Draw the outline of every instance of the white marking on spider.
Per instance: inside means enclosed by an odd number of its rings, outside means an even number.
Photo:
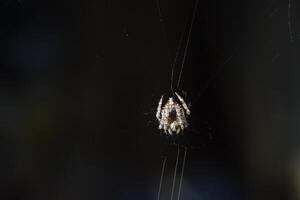
[[[188,126],[186,115],[190,115],[190,111],[187,105],[183,99],[179,94],[175,92],[176,95],[180,102],[176,102],[172,97],[169,98],[166,104],[162,107],[163,97],[163,95],[162,95],[158,104],[158,106],[156,114],[156,118],[158,119],[159,123],[159,129],[163,129],[166,135],[172,135],[176,134],[177,135],[182,131]]]

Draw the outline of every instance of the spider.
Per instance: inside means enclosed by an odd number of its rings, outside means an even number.
[[[156,115],[156,117],[159,122],[159,130],[163,129],[165,134],[168,135],[178,135],[182,131],[188,126],[186,115],[190,115],[190,111],[187,105],[183,99],[179,94],[175,92],[177,98],[178,98],[177,102],[173,97],[169,98],[166,104],[162,107],[163,98],[163,94],[161,97],[159,101],[157,110]],[[178,102],[179,99],[180,102]]]

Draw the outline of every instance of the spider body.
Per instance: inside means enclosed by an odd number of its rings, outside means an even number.
[[[187,116],[190,115],[190,111],[187,105],[183,99],[179,94],[175,92],[176,96],[178,100],[176,102],[176,98],[170,97],[165,105],[162,105],[163,101],[163,94],[159,101],[157,110],[156,115],[156,117],[159,122],[159,129],[164,131],[165,134],[170,135],[177,135],[185,129],[188,125],[187,120]]]

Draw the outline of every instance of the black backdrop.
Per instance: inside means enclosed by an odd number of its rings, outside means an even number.
[[[163,154],[168,150],[169,161],[166,170],[166,182],[170,181],[177,147],[165,143],[165,138],[160,135],[154,115],[160,95],[169,92],[171,71],[168,55],[174,56],[184,24],[190,21],[194,2],[190,0],[161,0],[160,4],[166,33],[166,39],[162,31],[155,0],[139,1],[101,0],[73,1],[1,0],[0,5],[0,78],[1,82],[0,111],[0,155],[1,199],[73,199],[156,199]],[[183,72],[180,92],[185,91],[187,101],[191,104],[190,135],[187,131],[188,151],[181,199],[297,199],[299,195],[299,161],[298,157],[299,135],[299,57],[299,5],[295,0],[207,1],[200,0],[192,34],[192,38]],[[167,199],[169,185],[165,182],[163,199]],[[176,79],[179,68],[175,72]]]

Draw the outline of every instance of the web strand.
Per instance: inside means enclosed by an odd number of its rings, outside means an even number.
[[[162,163],[162,166],[160,179],[158,192],[157,196],[157,200],[160,200],[162,186],[164,175],[165,167],[167,159],[167,156],[165,156]]]
[[[186,159],[187,151],[187,147],[185,147],[184,155],[183,160],[182,166],[180,179],[178,191],[178,196],[177,200],[180,200],[181,192],[183,178],[185,167]]]
[[[174,193],[176,181],[177,171],[179,158],[180,150],[180,148],[178,144],[177,155],[176,162],[174,171],[173,180],[172,187],[171,196],[171,200],[173,200]]]
[[[177,84],[177,88],[179,88],[180,84],[181,78],[183,71],[184,66],[187,53],[189,45],[191,38],[191,34],[195,18],[197,11],[198,4],[199,0],[195,0],[195,5],[194,7],[192,19],[188,34],[187,42],[185,48],[183,57],[180,71]]]
[[[174,74],[174,72],[176,65],[179,55],[180,50],[183,42],[184,40],[184,36],[186,31],[187,25],[189,23],[185,23],[185,25],[180,37],[180,40],[177,47],[175,55],[172,66],[171,77],[171,88],[170,86],[171,91],[173,90]]]

